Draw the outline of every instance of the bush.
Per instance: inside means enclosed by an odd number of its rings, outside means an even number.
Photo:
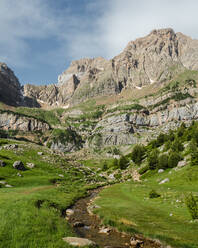
[[[158,161],[158,168],[163,169],[164,169],[168,168],[168,159],[169,159],[168,155],[164,154],[163,154],[159,156]]]
[[[184,147],[180,140],[178,138],[174,140],[172,144],[171,149],[176,152],[179,152],[184,150]]]
[[[153,170],[157,168],[158,166],[158,151],[159,150],[155,149],[149,154],[147,161],[148,161],[148,165],[149,169]]]
[[[157,145],[158,147],[165,143],[167,139],[167,135],[162,133],[161,132],[157,138]]]
[[[168,167],[171,168],[176,167],[178,163],[181,159],[181,156],[176,152],[171,152],[168,160]]]
[[[184,135],[186,127],[185,123],[181,122],[183,123],[181,124],[177,131],[177,135],[178,137],[182,137]]]
[[[139,144],[135,145],[131,154],[131,158],[133,161],[135,163],[139,165],[140,165],[140,164],[142,161],[144,157],[146,149],[145,148],[143,145],[137,145]]]
[[[151,190],[149,193],[149,198],[152,198],[150,199],[155,198],[156,198],[160,197],[160,193],[159,195],[155,190]]]
[[[143,167],[138,171],[140,175],[142,175],[149,170],[149,169],[148,165],[147,165]]]
[[[163,151],[168,151],[172,145],[171,141],[169,140],[166,142],[165,143]]]
[[[112,167],[117,168],[119,167],[118,159],[116,158],[114,158],[112,163]]]
[[[122,156],[119,161],[118,164],[119,168],[123,170],[127,168],[128,166],[128,161],[125,156]]]
[[[191,160],[190,164],[191,166],[195,166],[198,165],[198,152],[197,148],[191,152]]]
[[[102,166],[102,170],[105,171],[108,169],[107,163],[105,161]]]
[[[191,215],[192,219],[198,219],[198,205],[196,199],[191,192],[190,194],[185,197],[185,203]]]

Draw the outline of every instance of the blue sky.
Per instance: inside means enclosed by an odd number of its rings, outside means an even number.
[[[126,0],[19,0],[0,0],[0,61],[7,63],[12,68],[22,84],[28,83],[37,84],[43,84],[56,83],[58,75],[64,71],[74,59],[79,59],[83,57],[93,57],[102,56],[106,58],[111,58],[123,50],[129,41],[148,34],[152,29],[159,28],[171,27],[177,32],[181,32],[194,38],[198,39],[198,18],[197,16],[198,4],[197,0]]]

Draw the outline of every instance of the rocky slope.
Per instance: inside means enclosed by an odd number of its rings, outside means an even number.
[[[137,88],[139,89],[144,86],[158,82],[163,82],[169,80],[179,73],[187,69],[194,70],[198,70],[198,41],[186,36],[181,33],[176,33],[171,29],[162,29],[160,30],[153,30],[150,34],[145,37],[129,42],[127,46],[122,53],[110,60],[107,60],[101,57],[93,59],[82,59],[77,61],[73,61],[68,69],[61,74],[58,78],[58,84],[40,87],[36,87],[32,85],[26,85],[24,88],[25,96],[36,99],[42,103],[52,106],[67,106],[79,103],[87,99],[97,96],[112,95],[119,94],[124,89],[132,89]]]

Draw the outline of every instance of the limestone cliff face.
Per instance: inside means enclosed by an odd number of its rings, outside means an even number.
[[[43,132],[50,129],[50,126],[46,123],[34,118],[23,116],[21,116],[13,112],[0,111],[0,129],[5,130],[17,130],[26,132],[31,131],[41,131]]]
[[[102,118],[97,124],[91,134],[90,138],[87,139],[86,145],[91,147],[96,146],[100,147],[116,145],[128,145],[135,144],[140,141],[140,138],[144,140],[144,133],[146,138],[150,137],[152,138],[157,135],[161,131],[166,132],[170,129],[174,129],[179,126],[180,126],[181,122],[189,123],[193,120],[198,120],[198,102],[190,103],[184,102],[183,104],[178,106],[170,105],[163,110],[157,110],[152,112],[138,111],[130,111],[124,114],[119,113],[112,115],[107,115]]]
[[[0,101],[6,103],[6,104],[15,106],[19,105],[22,100],[22,96],[21,87],[19,82],[17,78],[14,74],[12,70],[8,68],[8,66],[4,63],[0,63]]]
[[[24,86],[25,94],[28,97],[32,97],[50,105],[55,105],[66,106],[78,103],[95,96],[111,95],[120,93],[125,88],[139,88],[149,84],[158,83],[169,80],[175,75],[186,69],[198,70],[198,40],[194,40],[180,33],[176,33],[171,29],[163,29],[159,30],[153,30],[150,34],[145,37],[129,42],[127,46],[122,53],[110,60],[107,60],[101,57],[93,59],[83,59],[72,62],[69,68],[58,77],[58,84],[54,85],[39,87]]]

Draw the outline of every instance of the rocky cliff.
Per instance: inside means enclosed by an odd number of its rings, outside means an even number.
[[[25,96],[35,99],[51,106],[67,106],[79,103],[92,97],[99,96],[119,94],[124,89],[129,89],[133,90],[135,88],[141,89],[143,87],[150,84],[163,82],[171,79],[176,75],[186,69],[194,70],[198,70],[198,41],[179,33],[175,33],[172,29],[162,29],[160,30],[153,30],[150,34],[145,37],[129,42],[127,46],[122,53],[110,60],[107,60],[101,57],[93,59],[82,59],[71,63],[70,67],[59,76],[57,85],[53,85],[38,87],[27,85],[24,88]]]
[[[15,106],[19,105],[23,98],[21,88],[21,86],[17,78],[14,74],[12,70],[4,63],[0,63],[0,101],[6,103],[6,104]]]
[[[44,132],[50,129],[50,126],[46,123],[35,118],[28,117],[23,115],[20,115],[16,113],[9,111],[0,111],[0,129],[5,130],[17,130],[26,132],[39,131],[40,131]]]

